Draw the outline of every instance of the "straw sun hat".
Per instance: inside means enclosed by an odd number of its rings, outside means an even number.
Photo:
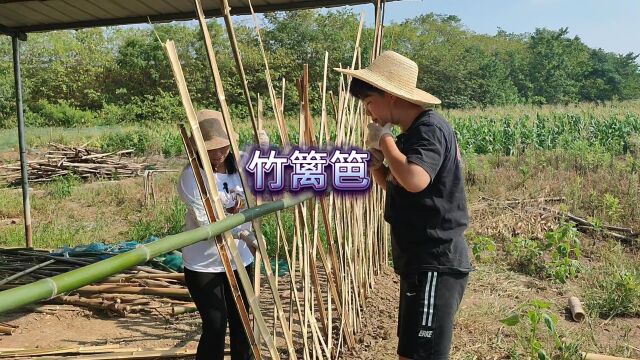
[[[212,110],[205,109],[198,111],[197,118],[204,142],[207,150],[218,149],[231,144],[225,128],[222,113]],[[234,134],[236,138],[237,140],[237,135]]]
[[[415,62],[393,51],[385,51],[376,58],[367,68],[358,70],[353,70],[334,68],[337,71],[361,80],[375,87],[412,103],[423,106],[439,104],[442,103],[438,98],[424,91],[417,88],[418,67]]]

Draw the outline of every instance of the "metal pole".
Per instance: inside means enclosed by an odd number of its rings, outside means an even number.
[[[24,221],[26,244],[27,248],[33,248],[32,239],[31,216],[29,193],[28,176],[26,151],[25,130],[23,106],[22,93],[22,84],[20,68],[19,43],[18,35],[13,35],[12,39],[14,76],[15,80],[16,104],[18,124],[18,129],[20,156],[22,184],[22,188],[24,215]]]

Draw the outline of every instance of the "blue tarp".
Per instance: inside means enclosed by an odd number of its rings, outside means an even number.
[[[152,242],[158,240],[156,236],[152,236],[142,242],[132,241],[127,241],[114,244],[107,244],[100,242],[92,243],[84,245],[80,245],[72,248],[66,246],[52,252],[52,255],[58,255],[68,257],[75,257],[90,256],[101,260],[135,249],[138,245]],[[165,270],[169,269],[178,272],[183,272],[183,262],[181,252],[175,250],[165,254],[154,258],[150,261],[151,265]],[[274,259],[271,259],[271,267],[274,274],[278,266],[278,276],[285,276],[289,271],[286,262],[283,258],[280,258],[277,264]],[[264,274],[264,263],[261,267]]]
[[[153,236],[141,242],[133,241],[127,241],[114,244],[106,244],[101,242],[97,242],[84,245],[80,245],[72,248],[66,246],[52,252],[52,255],[61,255],[67,257],[74,257],[89,256],[97,258],[101,260],[135,249],[138,245],[152,242],[159,239]],[[151,264],[166,270],[168,269],[179,272],[183,272],[183,267],[182,254],[178,251],[173,251],[151,259]]]

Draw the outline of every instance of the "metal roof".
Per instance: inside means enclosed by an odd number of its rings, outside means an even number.
[[[150,21],[155,22],[178,20],[187,20],[195,18],[195,6],[193,0],[0,0],[0,32],[9,35],[43,31],[101,26],[143,23]],[[256,13],[274,11],[337,6],[372,3],[372,0],[255,0],[250,3]],[[201,0],[205,16],[210,17],[221,16],[220,2],[216,0]],[[250,14],[249,2],[245,0],[228,0],[232,15]]]

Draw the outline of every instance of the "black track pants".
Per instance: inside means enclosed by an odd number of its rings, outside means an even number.
[[[400,301],[398,327],[398,355],[415,360],[448,360],[453,332],[454,318],[465,290],[469,274],[462,273],[422,272],[408,276],[401,276],[400,289]]]
[[[184,271],[186,284],[202,319],[202,332],[197,351],[196,360],[223,360],[227,323],[229,323],[231,356],[232,360],[246,360],[253,359],[253,355],[234,301],[231,289],[225,273],[217,273],[197,272],[185,268]],[[236,270],[235,273],[245,305],[248,309],[247,299],[241,285]],[[251,273],[251,266],[247,266],[247,272]]]

